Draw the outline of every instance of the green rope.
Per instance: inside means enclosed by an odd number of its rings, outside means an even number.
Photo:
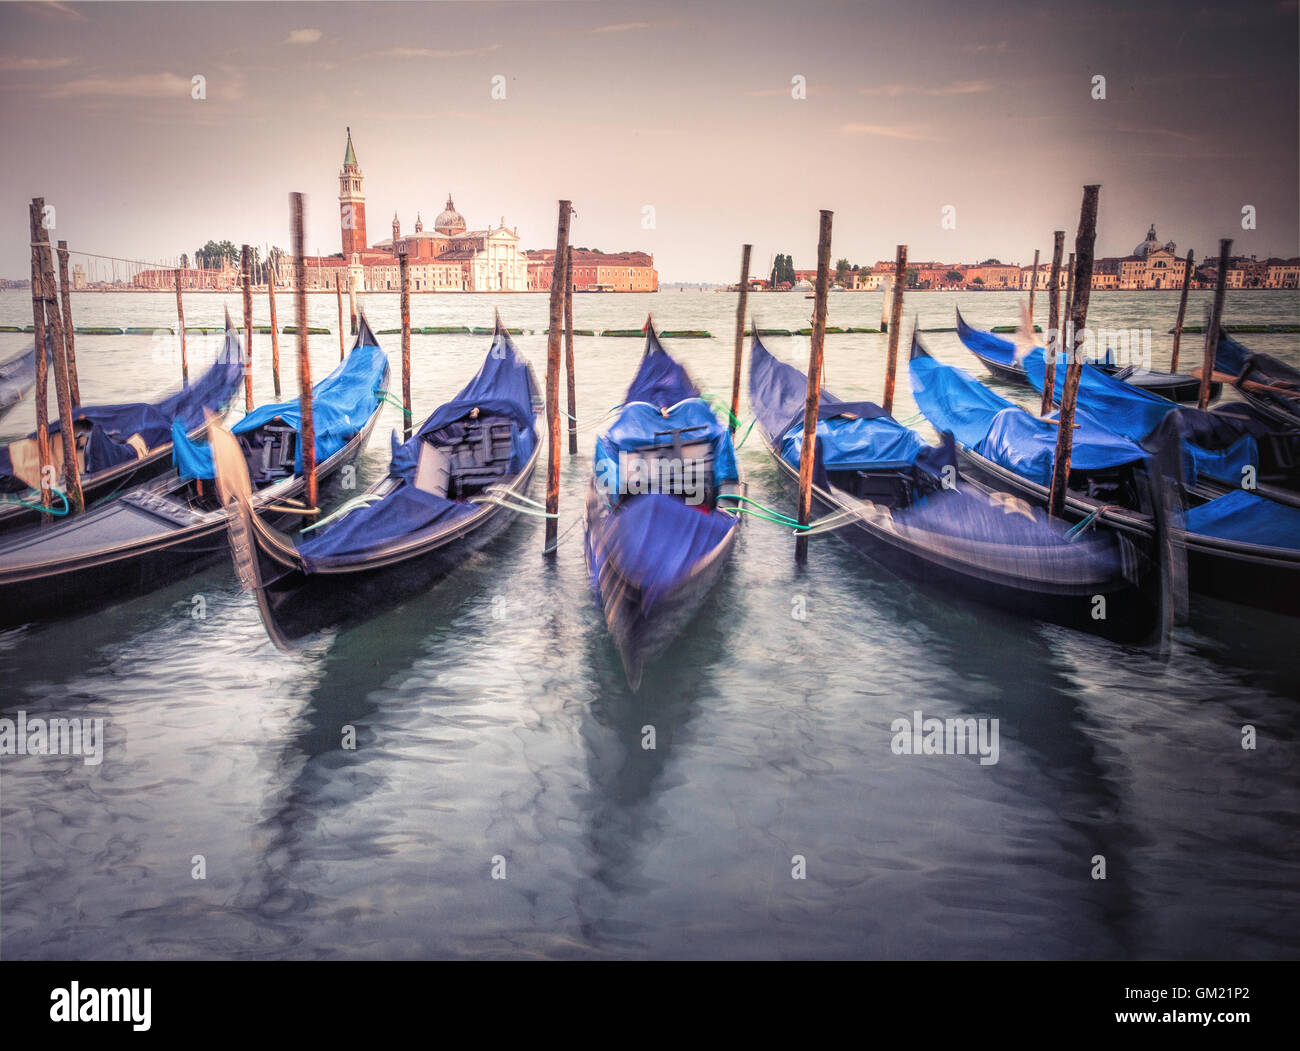
[[[778,511],[750,498],[738,494],[720,493],[716,499],[732,499],[751,504],[765,514],[758,514],[746,508],[733,508],[736,512],[743,511],[761,517],[774,516],[768,519],[795,529],[808,529],[810,526],[800,524],[797,519]]]
[[[404,412],[407,411],[404,403],[389,392],[385,390],[377,390],[372,392],[379,397],[380,403],[387,403]]]
[[[322,519],[312,524],[303,527],[299,532],[306,533],[319,528],[361,507],[368,506],[371,502],[381,498],[376,494],[363,494],[354,498],[343,505],[334,512]]]
[[[66,495],[62,490],[51,488],[51,492],[62,500],[62,509],[47,508],[42,504],[37,504],[21,500],[16,498],[0,500],[0,503],[37,511],[55,516],[63,516],[69,514],[70,506]]]
[[[1065,535],[1067,539],[1072,542],[1076,540],[1094,524],[1108,507],[1104,506],[1096,509],[1068,530]]]

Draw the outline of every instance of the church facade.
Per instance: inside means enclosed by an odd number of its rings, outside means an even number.
[[[304,257],[307,290],[400,291],[400,258],[407,258],[412,292],[524,292],[529,290],[528,262],[521,250],[518,231],[507,227],[503,216],[497,227],[470,230],[463,216],[457,212],[450,194],[431,231],[425,231],[418,212],[413,232],[403,236],[398,215],[393,216],[391,237],[373,245],[369,244],[363,175],[357,160],[349,129],[343,165],[339,174],[341,252],[337,255]],[[277,286],[287,289],[294,287],[294,261],[285,255],[277,269]]]

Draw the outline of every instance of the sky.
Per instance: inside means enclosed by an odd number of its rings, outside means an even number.
[[[525,248],[555,247],[557,199],[574,200],[573,244],[605,251],[651,251],[663,281],[735,282],[742,243],[754,244],[753,273],[765,274],[775,253],[793,254],[797,267],[815,267],[819,208],[834,210],[832,257],[870,265],[906,242],[911,260],[1030,262],[1037,247],[1049,261],[1054,229],[1065,229],[1071,247],[1084,183],[1101,184],[1097,255],[1128,254],[1154,223],[1160,238],[1209,257],[1222,237],[1234,238],[1234,253],[1262,257],[1300,255],[1300,18],[1296,1],[1221,4],[911,0],[906,4],[746,0],[689,3],[582,0],[479,3],[0,3],[0,127],[7,145],[0,189],[0,277],[28,276],[27,202],[39,195],[55,206],[56,236],[85,251],[167,263],[211,239],[289,246],[288,192],[308,194],[308,251],[339,252],[338,175],[349,125],[365,181],[370,242],[388,237],[394,209],[408,231],[418,210],[430,227],[450,191],[470,226],[517,225]],[[194,76],[203,76],[206,98],[193,99]],[[1254,208],[1255,229],[1242,229],[1244,207]]]

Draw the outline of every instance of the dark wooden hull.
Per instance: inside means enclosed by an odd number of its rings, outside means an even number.
[[[1292,616],[1300,616],[1300,551],[1253,545],[1184,533],[1189,590],[1251,607]],[[1047,488],[1026,479],[965,448],[959,447],[962,473],[989,487],[1010,491],[1039,506],[1047,506]],[[1149,549],[1154,542],[1155,526],[1151,516],[1122,508],[1106,510],[1105,523]],[[1064,518],[1074,523],[1099,509],[1100,503],[1071,491],[1067,496]]]
[[[678,583],[671,593],[658,601],[648,616],[642,612],[642,589],[618,572],[611,562],[605,561],[598,579],[593,581],[593,590],[620,655],[628,684],[634,692],[638,689],[646,666],[665,651],[695,616],[717,583],[728,563],[739,532],[739,521],[718,544]],[[588,497],[585,550],[589,574],[593,565],[593,552],[603,533],[602,522],[594,507],[594,482]],[[743,486],[737,485],[729,491],[744,492]]]
[[[1154,570],[1141,583],[1085,582],[1048,589],[1035,582],[1026,582],[1009,571],[1001,572],[990,566],[976,567],[886,529],[879,528],[868,518],[861,518],[836,530],[836,535],[860,554],[945,600],[974,601],[1020,616],[1054,623],[1126,643],[1150,640],[1159,623],[1160,601]],[[835,492],[813,485],[813,509],[825,515],[844,510],[847,505]],[[779,455],[764,433],[763,438],[789,491],[798,492],[798,470]],[[1107,595],[1106,619],[1094,619],[1094,595]]]
[[[281,648],[290,649],[295,642],[327,628],[359,622],[423,592],[464,564],[467,558],[506,531],[519,516],[514,510],[494,504],[483,504],[479,512],[427,537],[395,542],[357,562],[307,571],[294,545],[257,522],[231,520],[231,547],[241,580],[256,594],[262,619],[270,637]],[[513,493],[524,496],[529,488],[543,443],[539,441],[525,468],[502,486]],[[382,481],[372,492],[388,484]]]
[[[189,521],[159,521],[157,531],[112,545],[90,543],[58,560],[34,561],[26,566],[5,566],[0,551],[0,629],[84,613],[117,601],[143,595],[176,582],[219,562],[228,555],[225,515],[219,511],[185,514],[186,508],[177,508],[178,516]],[[360,455],[379,415],[378,408],[361,432],[317,468],[322,496],[330,496],[339,471]],[[256,510],[278,528],[300,525],[302,516],[261,511],[261,505],[302,496],[304,481],[298,478],[253,502]],[[95,518],[73,520],[52,530],[94,529]],[[122,498],[122,506],[106,509],[103,515],[128,512],[127,502],[143,489]],[[150,487],[161,501],[172,484]],[[22,534],[45,539],[47,530],[38,529]],[[5,543],[16,544],[19,536],[5,536]],[[50,533],[48,539],[58,540],[58,533]]]

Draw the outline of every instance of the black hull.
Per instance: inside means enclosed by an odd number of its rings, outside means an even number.
[[[958,595],[961,602],[973,600],[1011,614],[1054,623],[1121,642],[1142,642],[1151,639],[1159,621],[1159,601],[1155,579],[1148,580],[1145,587],[1130,585],[1105,592],[1094,586],[1049,590],[1020,583],[1013,577],[984,573],[978,574],[908,539],[874,527],[869,519],[860,519],[835,531],[850,547],[887,570],[909,580],[948,602]],[[786,489],[798,493],[798,470],[779,456],[764,434],[764,441],[778,467]],[[832,492],[813,486],[813,509],[826,515],[846,507]],[[1094,619],[1094,595],[1107,595],[1105,620]]]
[[[1300,616],[1300,552],[1271,548],[1185,534],[1189,590],[1250,607],[1291,616]],[[1027,480],[966,449],[958,447],[963,472],[984,486],[1013,492],[1037,506],[1047,506],[1047,488]],[[1107,510],[1105,523],[1148,549],[1154,544],[1155,528],[1151,517],[1127,510]],[[1075,523],[1098,509],[1098,502],[1069,493],[1063,517]]]
[[[1196,403],[1199,397],[1200,382],[1198,378],[1183,374],[1165,374],[1149,372],[1123,380],[1132,386],[1176,403]],[[971,352],[997,380],[1020,386],[1032,387],[1026,371],[1021,367],[1007,365],[984,356],[972,350]],[[1221,395],[1222,383],[1211,383],[1210,400],[1214,401]],[[1114,373],[1116,369],[1099,366],[1104,371]]]
[[[373,568],[337,573],[306,573],[300,566],[288,567],[258,541],[259,608],[270,636],[282,647],[328,628],[360,622],[422,593],[458,569],[471,555],[507,531],[519,516],[513,511],[496,506],[484,520],[466,532],[455,531],[440,543],[404,559]],[[534,470],[529,467],[517,492],[526,492]]]
[[[717,583],[728,563],[739,532],[739,522],[692,573],[685,577],[672,592],[657,603],[648,617],[642,611],[642,593],[640,587],[624,578],[607,560],[596,585],[597,600],[620,655],[628,684],[633,691],[638,690],[646,666],[666,650],[695,616]],[[590,502],[588,508],[586,553],[590,575],[593,543],[599,543],[602,530],[594,519]]]

